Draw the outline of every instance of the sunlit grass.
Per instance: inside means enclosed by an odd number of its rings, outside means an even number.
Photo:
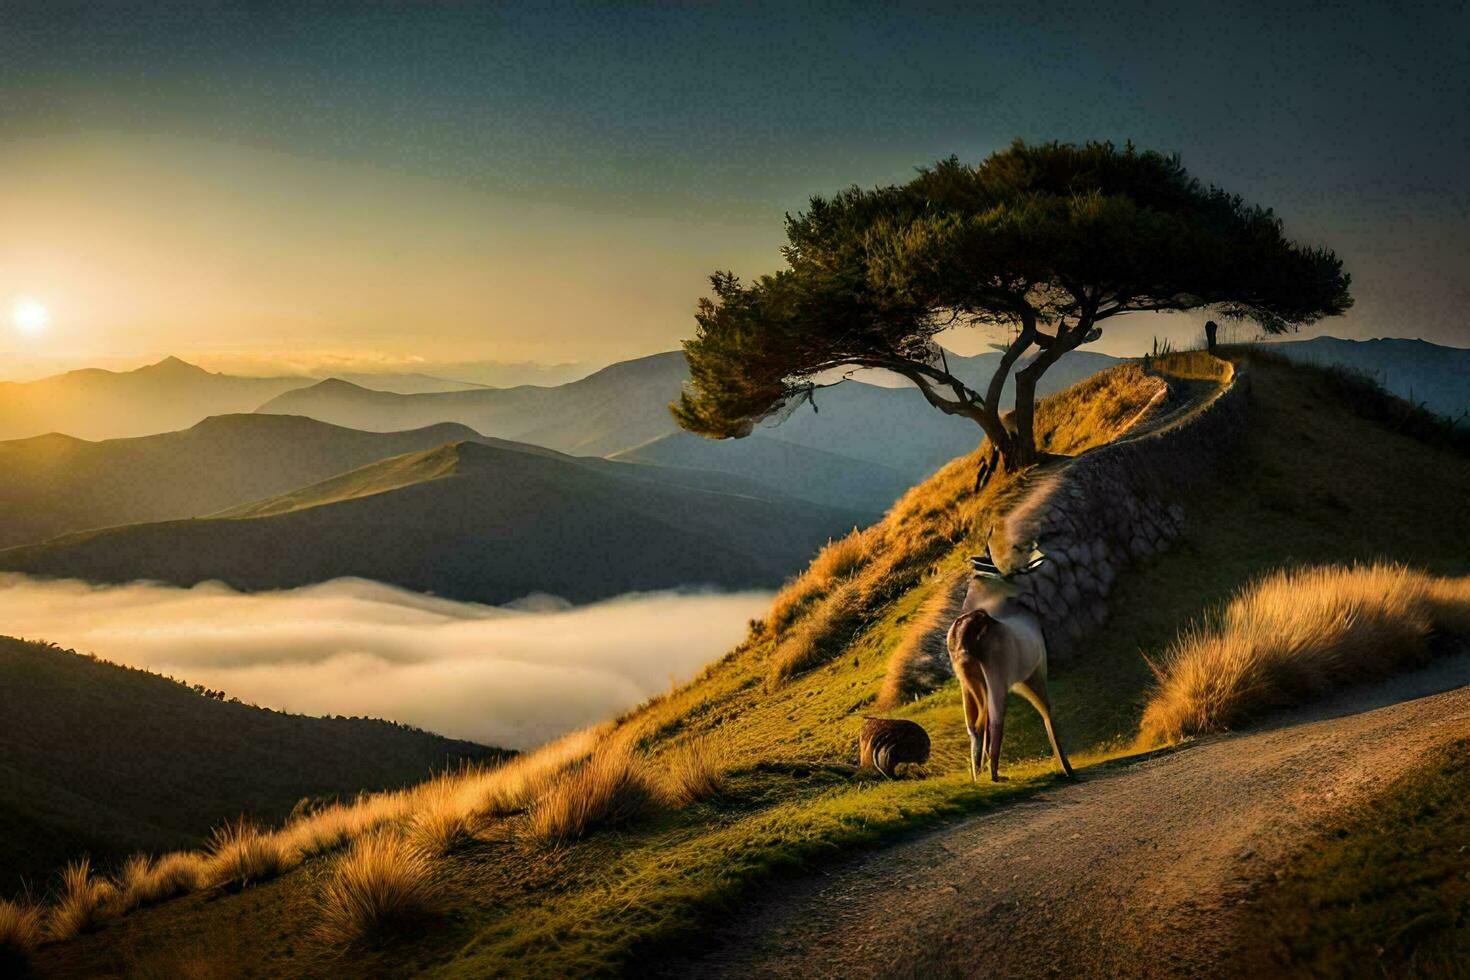
[[[335,861],[329,880],[324,884],[319,902],[319,934],[330,943],[344,945],[387,938],[416,924],[439,909],[440,901],[433,882],[433,864],[423,850],[412,842],[388,832],[377,831],[361,837]]]
[[[1380,563],[1361,567],[1330,566],[1280,571],[1249,584],[1218,613],[1187,628],[1158,665],[1159,680],[1141,720],[1140,743],[1146,746],[1176,742],[1189,736],[1226,730],[1269,711],[1301,703],[1340,687],[1372,680],[1421,664],[1430,656],[1429,639],[1434,632],[1463,633],[1470,627],[1470,578],[1435,578],[1401,565]]]
[[[49,938],[56,940],[70,939],[93,928],[107,916],[110,910],[107,906],[116,893],[114,886],[105,879],[94,875],[89,859],[81,858],[69,864],[62,872],[59,896],[49,909],[46,919],[46,930]]]
[[[23,975],[22,970],[29,957],[41,943],[44,937],[41,911],[29,902],[0,898],[0,975]]]

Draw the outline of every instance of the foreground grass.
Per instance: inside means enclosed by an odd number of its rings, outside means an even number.
[[[1378,796],[1330,825],[1266,885],[1249,907],[1240,935],[1243,949],[1233,971],[1243,975],[1281,974],[1329,977],[1470,977],[1470,807],[1470,739],[1447,745]]]
[[[1139,742],[1145,747],[1177,742],[1189,736],[1222,731],[1272,711],[1305,703],[1338,688],[1380,679],[1422,665],[1431,655],[1431,639],[1436,635],[1470,635],[1470,577],[1436,578],[1394,563],[1379,563],[1369,566],[1331,566],[1279,571],[1249,584],[1216,615],[1185,629],[1161,662],[1157,687],[1144,711]]]

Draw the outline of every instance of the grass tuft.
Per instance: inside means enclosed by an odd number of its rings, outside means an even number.
[[[834,589],[810,616],[800,622],[773,653],[766,687],[772,690],[789,678],[827,662],[845,648],[862,618],[863,610],[861,587],[855,582],[845,582]]]
[[[31,904],[0,898],[0,975],[24,975],[25,966],[30,956],[43,940],[43,934],[40,912]]]
[[[876,701],[876,708],[887,710],[936,689],[954,675],[949,663],[946,636],[948,628],[957,615],[965,597],[970,577],[961,570],[939,578],[931,594],[905,626],[903,638],[889,658],[886,673]]]
[[[104,879],[93,876],[90,860],[84,857],[69,864],[62,872],[60,895],[50,910],[47,922],[47,933],[54,940],[69,940],[94,927],[107,916],[109,903],[116,893],[114,887]]]
[[[173,852],[154,860],[144,855],[133,855],[126,860],[116,878],[117,893],[113,902],[113,909],[120,914],[141,906],[149,905],[198,889],[204,877],[203,861],[197,853]]]
[[[550,777],[530,809],[529,832],[532,839],[546,845],[557,846],[579,839],[595,829],[625,825],[657,812],[662,801],[644,760],[622,747],[601,747],[582,763]]]
[[[380,830],[359,838],[348,851],[337,860],[330,880],[325,884],[320,897],[319,933],[333,944],[352,945],[388,938],[423,920],[437,910],[432,863],[422,850],[406,839]]]
[[[207,877],[210,884],[240,888],[276,877],[294,865],[300,857],[288,849],[282,836],[266,832],[242,819],[216,829],[211,839]]]
[[[702,735],[688,741],[668,754],[662,761],[665,785],[669,801],[677,806],[684,806],[703,799],[717,798],[724,794],[729,786],[722,752],[713,740]]]
[[[1140,724],[1140,742],[1145,745],[1169,744],[1190,736],[1225,730],[1272,710],[1303,703],[1341,686],[1376,679],[1425,661],[1432,632],[1463,632],[1470,623],[1470,578],[1437,579],[1399,564],[1380,563],[1369,566],[1329,566],[1276,572],[1247,585],[1219,613],[1183,631],[1157,670],[1158,682]]]
[[[438,777],[420,786],[415,792],[415,805],[408,818],[407,841],[429,856],[441,856],[470,838],[474,829],[474,820],[458,778],[446,775]]]

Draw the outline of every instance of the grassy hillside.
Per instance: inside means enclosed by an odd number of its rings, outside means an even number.
[[[499,772],[456,784],[452,807],[434,811],[462,821],[453,849],[424,872],[441,909],[391,945],[342,948],[313,940],[332,906],[327,882],[343,883],[358,859],[306,858],[300,867],[237,898],[189,900],[134,913],[126,927],[140,936],[162,936],[220,970],[247,960],[264,974],[321,975],[379,970],[447,976],[554,975],[627,969],[674,942],[698,942],[700,924],[731,913],[766,878],[936,820],[1001,804],[1054,778],[1036,713],[1013,700],[1007,720],[1007,784],[971,784],[966,771],[967,747],[954,683],[901,703],[892,713],[923,722],[935,743],[926,778],[887,781],[855,769],[857,729],[878,698],[894,661],[932,621],[933,597],[964,576],[964,559],[1039,472],[994,480],[978,498],[970,492],[976,456],[956,460],[898,502],[882,522],[832,545],[782,592],[748,638],[694,681],[601,728],[570,737]],[[1070,666],[1053,671],[1052,694],[1059,731],[1076,765],[1095,765],[1124,751],[1135,735],[1151,677],[1138,652],[1158,653],[1178,630],[1265,569],[1296,564],[1391,558],[1436,572],[1464,572],[1470,529],[1470,460],[1386,429],[1320,374],[1252,356],[1249,432],[1226,477],[1187,496],[1184,537],[1159,558],[1124,570],[1114,587],[1115,612]],[[1157,392],[1158,380],[1127,364],[1043,403],[1038,428],[1052,450],[1076,452],[1116,437]],[[38,962],[50,969],[92,970],[150,963],[109,941],[110,924],[97,936],[46,949]],[[1166,408],[1188,413],[1206,375],[1188,357],[1160,361],[1163,377],[1180,393]],[[566,834],[568,798],[604,805],[583,807],[579,836]],[[407,818],[385,806],[381,824],[392,839]],[[568,768],[596,745],[605,750],[591,761]],[[308,832],[290,829],[279,846]]]
[[[58,434],[0,443],[0,548],[38,541],[72,531],[124,524],[201,516],[302,487],[386,457],[469,439],[512,448],[516,445],[488,439],[459,424],[440,424],[403,432],[360,432],[300,417],[239,414],[208,418],[185,430],[142,437],[89,442]]]
[[[0,569],[108,582],[150,579],[185,585],[216,578],[244,590],[287,588],[349,575],[456,598],[499,603],[541,590],[580,602],[627,592],[707,583],[735,587],[772,585],[803,562],[830,536],[863,520],[863,515],[766,495],[758,496],[711,488],[731,481],[706,474],[461,442],[392,458],[297,491],[207,519],[133,525],[72,535],[0,552]]]
[[[25,881],[43,889],[49,873],[85,851],[105,867],[140,849],[152,851],[198,844],[215,826],[241,814],[278,822],[304,797],[345,795],[404,784],[469,761],[498,759],[498,751],[377,720],[304,717],[208,697],[176,681],[43,644],[0,636],[0,895],[15,894]]]
[[[12,440],[59,432],[83,439],[111,439],[184,429],[212,415],[251,411],[261,403],[287,391],[310,384],[310,378],[250,378],[211,373],[171,357],[152,365],[123,373],[89,368],[31,382],[0,382],[0,439]]]
[[[1301,340],[1272,343],[1264,348],[1301,363],[1323,367],[1339,366],[1368,375],[1389,391],[1430,411],[1456,420],[1463,426],[1470,426],[1470,349],[1438,345],[1417,339],[1385,338],[1363,341],[1347,340],[1328,336]]]

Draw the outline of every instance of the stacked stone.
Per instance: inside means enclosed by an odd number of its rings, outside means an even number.
[[[1182,532],[1186,516],[1183,507],[1167,499],[1179,490],[1215,476],[1228,463],[1246,428],[1247,377],[1240,371],[1210,405],[1177,426],[1133,440],[1101,447],[1079,457],[1063,470],[1047,495],[1026,518],[1027,544],[1034,539],[1048,560],[1035,571],[1019,578],[1016,601],[1036,612],[1046,634],[1049,660],[1063,663],[1075,655],[1086,636],[1106,621],[1111,585],[1125,566],[1165,551]]]

